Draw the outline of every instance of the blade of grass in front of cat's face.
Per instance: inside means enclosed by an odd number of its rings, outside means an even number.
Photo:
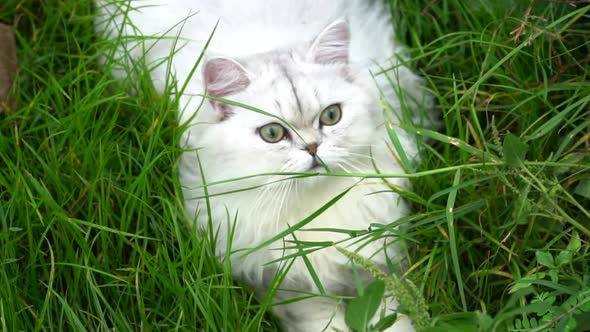
[[[484,162],[453,166],[428,170],[414,173],[393,174],[383,173],[340,173],[336,172],[332,173],[306,172],[288,172],[262,173],[211,182],[207,184],[210,187],[227,183],[239,181],[259,177],[284,176],[291,176],[294,178],[314,176],[335,177],[349,177],[367,179],[407,178],[414,179],[422,178],[428,176],[453,172],[459,169],[481,169],[483,170],[488,169],[493,170],[497,167],[505,166],[505,162],[500,161],[494,162]],[[550,162],[524,161],[524,164],[530,166],[543,166],[553,168],[557,168],[570,167],[582,170],[586,170],[590,168],[589,166],[573,162],[561,161],[563,162]],[[290,180],[293,178],[273,180],[278,182]],[[249,188],[236,191],[241,191],[251,189]],[[260,187],[255,185],[252,189]],[[446,137],[445,140],[451,141]],[[475,151],[479,151],[472,147]]]

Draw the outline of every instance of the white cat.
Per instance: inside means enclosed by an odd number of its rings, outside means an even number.
[[[322,242],[347,240],[350,235],[326,229],[366,230],[374,223],[388,224],[408,214],[408,208],[390,186],[409,187],[409,182],[401,177],[387,180],[324,176],[293,178],[287,175],[252,175],[282,172],[306,172],[405,173],[396,158],[386,131],[381,98],[393,107],[392,118],[400,115],[403,103],[415,107],[417,119],[422,104],[430,102],[420,86],[420,79],[395,58],[402,50],[395,42],[389,10],[381,1],[351,0],[288,0],[274,1],[252,0],[138,0],[116,5],[97,0],[98,6],[105,16],[97,21],[98,28],[118,40],[115,75],[125,76],[128,68],[141,60],[147,64],[156,87],[161,93],[172,75],[185,90],[180,98],[180,121],[188,125],[180,143],[186,149],[179,165],[187,214],[204,230],[212,226],[217,235],[217,253],[220,258],[231,257],[233,273],[265,295],[282,263],[268,263],[298,252],[292,241]],[[350,330],[343,321],[346,303],[325,295],[276,306],[274,310],[288,331]],[[355,279],[350,261],[332,246],[306,254],[326,294],[356,296]],[[277,303],[305,295],[291,290],[318,294],[319,288],[302,257],[283,261],[292,264],[274,297]],[[404,260],[392,236],[367,243],[352,239],[339,245],[358,252],[385,269],[387,259],[397,262]],[[342,198],[299,230],[254,252],[246,253],[241,249],[254,248],[308,217],[332,199],[350,188]],[[407,155],[413,159],[417,153],[416,139],[399,128],[394,128]],[[202,100],[205,92],[210,96],[224,98],[257,108],[267,113],[256,112],[216,100]],[[403,315],[388,331],[414,331],[411,321]],[[212,33],[204,58],[191,76],[191,72]],[[392,299],[387,309],[391,312],[398,304]],[[377,74],[381,68],[394,68],[386,74]],[[203,178],[207,184],[209,211]],[[366,283],[371,276],[362,274]]]

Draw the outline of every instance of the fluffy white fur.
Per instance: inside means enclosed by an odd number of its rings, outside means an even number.
[[[144,0],[115,5],[98,0],[97,6],[106,15],[96,24],[112,38],[119,38],[115,75],[126,76],[126,67],[142,59],[152,70],[151,74],[157,90],[161,91],[171,75],[186,89],[181,97],[180,121],[189,124],[180,144],[188,150],[182,156],[180,170],[187,214],[202,228],[212,226],[217,234],[217,254],[221,257],[231,256],[233,272],[262,293],[267,292],[280,264],[265,264],[295,252],[290,247],[293,234],[247,256],[239,251],[230,255],[227,246],[234,219],[238,221],[231,241],[232,251],[255,247],[305,218],[346,189],[353,187],[342,199],[294,234],[299,241],[338,241],[348,238],[344,233],[308,230],[313,228],[366,229],[373,223],[390,223],[408,214],[407,206],[384,181],[342,177],[313,177],[285,180],[285,176],[261,176],[209,186],[211,221],[207,216],[202,179],[209,183],[263,173],[325,171],[314,163],[314,156],[308,152],[309,143],[317,143],[317,154],[331,171],[367,173],[404,173],[391,152],[384,122],[380,98],[385,98],[396,110],[400,109],[400,97],[384,75],[371,76],[370,70],[395,66],[389,76],[418,103],[424,102],[417,75],[399,64],[394,55],[403,50],[395,43],[389,11],[380,1],[354,0],[287,0],[275,1],[253,0]],[[344,322],[345,304],[327,297],[313,298],[274,307],[288,331],[348,330]],[[355,295],[354,277],[349,260],[333,248],[329,247],[312,253],[308,257],[326,291],[331,294]],[[274,296],[278,302],[302,295],[287,290],[319,292],[302,258],[297,258]],[[281,118],[290,125],[288,138],[272,144],[261,139],[259,129],[266,124],[281,121],[269,116],[215,101],[202,101],[207,88],[210,95],[222,97],[255,107]],[[395,239],[389,238],[365,245],[358,251],[384,268],[387,256],[394,261],[404,260],[394,245],[383,245]],[[341,106],[342,118],[335,126],[320,126],[318,118],[323,109],[333,103]],[[415,139],[400,129],[395,129],[407,154],[413,158],[417,152]],[[192,78],[188,76],[216,25],[216,29],[205,56]],[[402,318],[387,331],[414,331],[409,318]],[[389,179],[390,184],[407,188],[410,184],[403,179]],[[360,246],[354,240],[340,245],[356,251]],[[391,300],[387,309],[395,309],[395,300]]]

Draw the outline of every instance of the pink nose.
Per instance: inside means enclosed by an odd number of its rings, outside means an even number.
[[[318,144],[316,143],[310,143],[312,144],[308,144],[307,147],[308,152],[313,156],[315,156],[317,152]]]

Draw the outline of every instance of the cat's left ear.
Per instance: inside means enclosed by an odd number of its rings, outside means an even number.
[[[215,57],[208,60],[204,69],[204,81],[207,88],[207,93],[211,96],[223,98],[234,94],[240,92],[245,89],[250,85],[250,76],[247,71],[240,63],[233,59],[224,57]],[[211,99],[210,102],[215,109],[221,113],[221,119],[225,118],[230,111],[228,105],[216,100]]]
[[[309,61],[321,64],[331,64],[335,63],[348,64],[349,60],[350,36],[350,31],[348,23],[342,19],[329,24],[316,38],[309,49],[307,56],[308,61]]]

